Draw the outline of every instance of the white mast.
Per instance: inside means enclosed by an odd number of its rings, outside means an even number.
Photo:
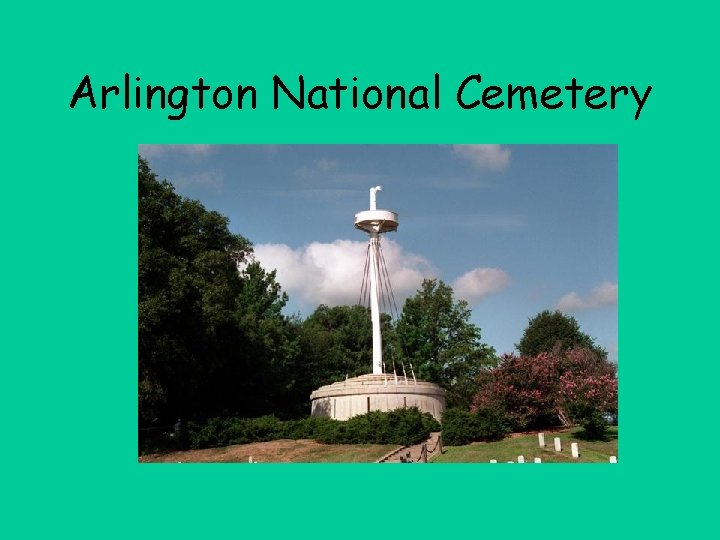
[[[373,335],[373,374],[382,374],[382,340],[380,326],[379,293],[378,281],[379,277],[380,251],[380,234],[397,230],[398,224],[398,216],[395,212],[384,210],[376,210],[376,192],[382,190],[381,186],[370,188],[370,209],[356,214],[355,219],[355,227],[367,232],[369,236],[369,263],[370,299],[371,316]]]
[[[379,295],[377,281],[378,267],[378,251],[380,239],[378,233],[370,233],[370,248],[369,252],[370,262],[369,266],[370,296],[371,313],[373,344],[373,373],[378,374],[382,373],[382,342],[380,324]]]

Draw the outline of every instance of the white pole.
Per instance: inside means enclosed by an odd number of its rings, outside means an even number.
[[[376,210],[376,192],[382,190],[382,186],[375,186],[377,187],[370,188],[370,210]]]
[[[373,337],[373,374],[382,374],[382,343],[380,327],[380,317],[378,296],[377,271],[377,266],[378,262],[377,255],[377,251],[380,239],[379,233],[370,233],[370,292],[371,314]]]

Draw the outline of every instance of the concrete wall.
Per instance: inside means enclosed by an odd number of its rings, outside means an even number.
[[[435,384],[398,377],[396,385],[394,375],[370,375],[362,376],[321,387],[311,394],[311,416],[324,416],[339,420],[344,420],[373,411],[387,411],[403,408],[416,407],[423,412],[428,412],[439,421],[445,408],[445,391]]]

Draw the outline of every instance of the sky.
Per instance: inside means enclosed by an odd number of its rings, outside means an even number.
[[[170,180],[179,194],[194,199],[230,218],[229,229],[252,241],[256,258],[268,270],[277,270],[277,280],[290,297],[285,312],[308,316],[319,304],[352,305],[359,301],[367,241],[366,234],[354,228],[354,214],[369,208],[369,188],[381,185],[376,207],[399,213],[399,230],[383,236],[382,245],[398,307],[419,288],[424,278],[438,278],[453,288],[456,298],[466,300],[472,309],[472,322],[481,328],[482,341],[494,347],[499,354],[513,353],[530,319],[545,309],[559,310],[576,318],[582,329],[608,351],[610,360],[618,362],[618,282],[617,145],[506,145],[140,145],[139,151],[160,179]]]

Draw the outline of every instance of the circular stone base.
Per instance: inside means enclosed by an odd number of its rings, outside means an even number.
[[[344,420],[373,411],[381,411],[385,412],[401,408],[417,407],[420,411],[430,413],[436,420],[440,421],[445,408],[445,390],[433,383],[410,379],[403,376],[396,377],[391,374],[367,374],[320,387],[311,394],[311,415],[329,417],[336,420]]]

